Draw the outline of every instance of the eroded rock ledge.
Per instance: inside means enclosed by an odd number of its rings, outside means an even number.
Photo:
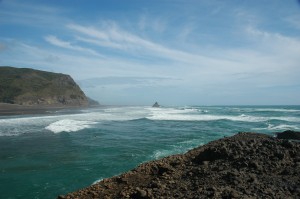
[[[142,164],[135,169],[121,175],[104,180],[94,185],[58,198],[300,198],[300,143],[271,137],[266,135],[254,133],[240,133],[235,136],[214,141],[183,154],[170,156],[163,159]]]

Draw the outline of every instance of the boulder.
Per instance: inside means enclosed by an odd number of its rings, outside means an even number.
[[[277,138],[282,139],[287,139],[300,140],[300,132],[293,131],[289,130],[279,133],[277,133]]]

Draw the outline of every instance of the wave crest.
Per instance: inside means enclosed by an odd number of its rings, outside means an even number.
[[[88,121],[81,121],[68,119],[65,119],[57,121],[53,123],[44,128],[51,131],[54,133],[69,132],[75,132],[83,129],[90,128],[91,128],[93,124],[96,124],[96,122]]]

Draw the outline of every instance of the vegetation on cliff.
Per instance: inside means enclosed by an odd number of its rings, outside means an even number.
[[[71,77],[68,75],[37,70],[26,68],[0,67],[0,102],[3,103],[26,105],[53,106],[86,106],[89,104],[88,99],[84,93]]]

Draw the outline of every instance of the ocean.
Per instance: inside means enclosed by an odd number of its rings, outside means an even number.
[[[134,168],[144,162],[161,158],[173,154],[183,153],[193,148],[223,137],[233,135],[239,132],[257,132],[264,133],[274,136],[274,132],[281,132],[285,130],[300,130],[300,106],[199,106],[165,107],[157,108],[137,106],[111,107],[112,106],[90,109],[57,111],[44,115],[8,116],[0,116],[0,198],[6,199],[27,198],[53,199],[60,195],[88,186],[102,179],[114,176]]]

